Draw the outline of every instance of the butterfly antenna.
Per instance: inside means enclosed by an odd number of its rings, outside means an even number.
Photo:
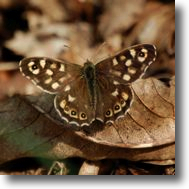
[[[79,58],[80,58],[84,61],[86,61],[86,58],[82,57],[78,51],[74,52],[77,54]],[[69,49],[71,49],[72,48],[73,49],[72,47],[68,46],[69,45],[65,45],[63,46]]]
[[[90,58],[93,63],[94,61],[94,59],[98,54],[105,46],[106,44],[107,46],[107,42],[103,42],[97,49],[92,57]]]

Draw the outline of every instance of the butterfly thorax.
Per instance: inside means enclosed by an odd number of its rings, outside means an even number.
[[[91,62],[87,60],[87,61],[88,62],[84,63],[83,72],[83,77],[85,78],[87,86],[90,102],[90,104],[95,110],[96,108],[96,98],[97,100],[96,93],[97,95],[96,90],[96,74],[95,65]]]

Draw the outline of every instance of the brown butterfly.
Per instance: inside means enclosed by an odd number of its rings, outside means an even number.
[[[91,62],[87,60],[82,67],[77,64],[73,64],[63,60],[59,60],[43,57],[36,57],[26,58],[20,61],[20,70],[26,78],[30,80],[44,91],[48,93],[56,94],[54,101],[55,108],[63,120],[70,124],[73,124],[81,127],[84,126],[89,126],[93,121],[98,120],[104,123],[114,122],[117,119],[124,116],[130,108],[133,96],[130,84],[142,76],[151,63],[155,61],[156,55],[156,49],[154,45],[146,44],[139,44],[126,49],[106,59],[101,61],[95,65]]]

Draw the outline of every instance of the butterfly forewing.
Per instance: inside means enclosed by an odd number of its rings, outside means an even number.
[[[26,58],[21,61],[19,65],[20,69],[24,76],[29,79],[36,85],[40,88],[49,93],[58,93],[58,91],[60,91],[70,83],[80,77],[82,76],[80,74],[81,66],[74,64],[68,63],[64,61],[61,61],[49,58],[41,57],[33,57],[31,58]]]
[[[96,68],[99,75],[105,74],[107,78],[113,78],[113,81],[116,82],[125,84],[129,84],[142,76],[151,63],[155,60],[156,56],[156,51],[155,46],[147,44],[141,44],[143,45],[139,45],[133,46],[122,51],[114,56],[113,56],[102,61],[96,65]]]

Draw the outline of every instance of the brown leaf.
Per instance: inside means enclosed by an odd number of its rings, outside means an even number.
[[[81,167],[79,171],[79,174],[77,175],[98,175],[99,173],[100,167],[102,163],[99,161],[92,162],[90,161],[85,161]]]
[[[174,54],[174,48],[175,20],[175,7],[174,3],[170,4],[164,4],[157,1],[155,1],[147,3],[143,11],[143,14],[138,21],[136,25],[129,36],[127,34],[125,37],[125,46],[129,46],[137,41],[139,43],[149,43],[153,44],[157,46],[159,50],[166,50],[169,54]]]
[[[116,33],[126,30],[132,26],[138,19],[143,10],[143,9],[145,2],[144,0],[126,0],[128,1],[122,0],[116,0],[118,1],[110,0],[112,1],[109,0],[105,1],[105,6],[106,10],[104,14],[102,16],[100,20],[99,29],[100,33],[106,38],[109,36],[111,36]]]
[[[5,46],[13,51],[17,54],[20,54],[26,57],[35,56],[43,56],[52,57],[56,58],[69,60],[71,62],[77,62],[79,65],[81,62],[81,57],[85,57],[82,59],[82,63],[84,62],[83,59],[86,61],[90,57],[93,52],[89,47],[89,41],[91,37],[90,25],[86,23],[81,23],[77,25],[73,24],[61,24],[51,23],[45,26],[29,32],[23,32],[19,31],[15,32],[14,38],[10,40],[6,41]],[[21,45],[19,44],[24,41]]]
[[[32,6],[36,8],[37,8],[43,13],[45,17],[51,21],[62,21],[66,19],[67,19],[68,15],[67,15],[64,7],[62,6],[60,1],[56,0],[46,0],[44,4],[44,1],[42,0],[30,0],[29,3],[32,8]],[[32,20],[32,17],[28,17],[31,18]],[[30,22],[30,19],[29,20]]]
[[[0,102],[0,147],[1,151],[0,162],[11,160],[22,157],[36,157],[36,156],[59,159],[70,157],[82,157],[90,160],[94,160],[108,158],[122,158],[135,161],[142,160],[163,160],[174,159],[174,114],[174,80],[172,80],[171,87],[166,87],[161,81],[150,78],[146,80],[139,80],[131,86],[135,92],[135,99],[131,108],[127,116],[113,125],[103,127],[103,129],[98,131],[92,130],[89,136],[82,131],[74,131],[60,121],[60,119],[53,107],[53,95],[37,97],[27,97],[16,96]],[[145,96],[151,95],[151,100]]]

